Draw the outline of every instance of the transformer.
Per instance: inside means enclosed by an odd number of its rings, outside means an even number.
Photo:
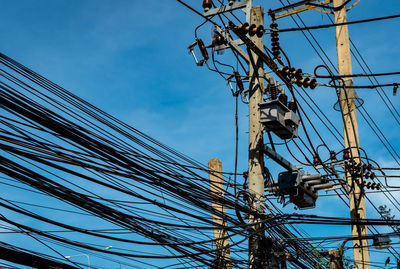
[[[278,176],[278,182],[279,190],[280,190],[282,194],[288,195],[292,189],[297,187],[300,183],[301,172],[299,171],[288,172],[290,171],[286,172],[281,172]]]
[[[374,238],[373,239],[373,244],[372,244],[375,248],[380,250],[385,249],[387,249],[391,247],[390,242],[391,244],[391,240],[388,236],[382,235],[384,236],[378,236]]]
[[[316,204],[317,194],[305,188],[301,185],[300,185],[290,193],[290,201],[301,209],[313,208]]]
[[[289,139],[294,137],[298,137],[298,126],[300,121],[298,116],[284,104],[277,100],[271,100],[273,101],[266,102],[259,105],[261,114],[260,121],[268,131],[270,131],[282,139]]]
[[[295,204],[298,208],[303,209],[315,207],[316,201],[318,197],[317,195],[317,191],[315,190],[306,183],[306,180],[311,177],[305,174],[300,170],[296,171],[281,172],[278,176],[278,185],[280,194],[285,195],[289,195],[290,201],[291,203]],[[315,177],[320,177],[320,175],[316,175]]]

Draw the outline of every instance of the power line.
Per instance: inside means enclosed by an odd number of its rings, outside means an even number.
[[[354,24],[371,22],[385,20],[399,18],[400,14],[396,14],[398,15],[395,15],[380,17],[368,19],[352,21],[345,22],[341,23],[337,23],[313,26],[295,28],[291,28],[281,29],[277,30],[280,32],[285,32],[300,31],[307,30],[320,29],[333,27],[345,25],[350,25]]]

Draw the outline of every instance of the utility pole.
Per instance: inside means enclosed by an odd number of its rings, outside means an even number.
[[[354,88],[347,88],[353,86],[353,82],[352,78],[344,78],[344,85],[346,88],[341,89],[339,99],[343,120],[345,143],[345,147],[349,149],[351,157],[356,163],[360,163],[359,143],[356,113],[356,97]],[[365,197],[361,186],[362,178],[350,174],[349,171],[346,171],[346,177],[349,188],[349,199],[351,219],[356,221],[366,219]],[[340,25],[335,27],[337,50],[338,65],[339,75],[352,75],[352,70],[350,49],[348,27],[347,25]],[[368,245],[368,241],[364,239],[355,239],[353,242],[354,251],[353,249],[355,268],[362,269],[370,268],[370,261]],[[346,0],[333,0],[334,14],[334,20],[335,24],[347,22],[346,8],[344,4]],[[352,235],[356,238],[365,238],[367,235],[367,225],[352,224]]]
[[[344,85],[351,88],[341,89],[339,96],[339,102],[342,114],[345,142],[345,146],[349,151],[352,158],[356,163],[360,163],[358,130],[356,112],[356,95],[353,87],[353,82],[352,78],[344,78]],[[328,3],[333,2],[334,23],[347,23],[347,12],[345,4],[346,0],[327,0],[316,3],[319,0],[308,0],[299,2],[268,12],[276,19],[284,17],[308,10],[313,10],[328,13],[331,12],[318,8]],[[365,197],[361,186],[362,178],[353,176],[347,170],[346,177],[349,188],[349,194],[350,214],[353,221],[366,219]],[[348,27],[347,25],[337,25],[335,29],[337,48],[338,67],[339,75],[352,75],[351,55],[350,50]],[[368,245],[368,241],[364,239],[367,235],[367,226],[355,224],[352,227],[352,234],[355,239],[353,240],[355,268],[360,269],[365,269],[370,268],[370,261]],[[287,11],[289,9],[299,7],[295,10]],[[351,6],[354,7],[358,2]],[[280,14],[282,11],[287,13]]]
[[[224,188],[222,170],[222,164],[220,160],[215,157],[208,162],[209,172],[211,203],[212,207],[215,212],[213,215],[214,231],[214,248],[216,253],[215,264],[214,268],[221,269],[231,269],[230,255],[229,242],[226,219],[226,207],[219,200],[224,198]]]
[[[250,81],[249,86],[249,148],[248,175],[249,205],[250,209],[264,214],[264,182],[263,169],[264,165],[263,156],[263,133],[262,126],[260,122],[260,115],[259,106],[263,101],[263,74],[264,76],[263,61],[253,52],[249,51],[249,58],[253,59],[249,64],[249,77]],[[260,255],[261,251],[260,243],[264,235],[263,225],[253,223],[260,223],[261,219],[251,215],[250,214],[248,222],[252,226],[254,234],[249,237],[249,269],[259,269],[262,263]],[[260,25],[264,25],[264,13],[263,8],[259,6],[251,7],[250,16],[250,24]],[[258,37],[255,34],[251,39],[257,47],[263,50],[264,44],[264,37]],[[254,67],[252,63],[256,64]]]
[[[248,193],[249,209],[260,214],[265,213],[264,190],[264,177],[263,170],[264,166],[263,145],[263,128],[260,119],[261,117],[259,108],[259,104],[263,103],[263,79],[264,75],[263,60],[258,54],[254,52],[248,47],[248,51],[249,55],[247,55],[236,45],[231,41],[229,36],[226,36],[231,48],[235,50],[249,65],[249,148],[248,171]],[[242,8],[246,15],[246,21],[251,25],[264,26],[264,12],[263,8],[259,6],[255,7],[252,6],[253,0],[244,0],[242,1],[230,1],[229,5],[213,9],[209,9],[212,7],[211,1],[203,1],[203,7],[205,8],[204,17],[212,16],[232,10]],[[253,215],[249,215],[248,223],[251,227],[251,233],[249,237],[249,269],[255,269],[262,268],[263,261],[261,244],[265,237],[264,226],[261,218]],[[259,51],[264,52],[264,36],[258,37],[254,35],[249,38],[251,42]],[[217,26],[216,31],[223,35]]]

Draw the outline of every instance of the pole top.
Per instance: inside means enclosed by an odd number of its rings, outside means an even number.
[[[209,160],[208,164],[209,166],[222,165],[222,162],[217,158],[213,158]]]

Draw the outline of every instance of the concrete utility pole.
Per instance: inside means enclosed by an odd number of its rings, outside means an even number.
[[[263,169],[264,165],[263,156],[263,137],[262,126],[260,122],[260,117],[259,104],[263,102],[263,77],[264,73],[262,60],[253,52],[249,52],[254,60],[255,66],[254,68],[250,60],[249,69],[249,76],[250,80],[249,87],[249,149],[248,172],[249,176],[248,187],[250,199],[249,205],[250,209],[257,211],[264,214],[264,182]],[[260,268],[260,240],[264,236],[263,225],[257,224],[252,227],[255,234],[250,237],[249,242],[249,269]],[[250,24],[260,25],[264,25],[264,12],[262,6],[251,7],[250,16]],[[257,47],[263,50],[264,42],[264,37],[258,38],[255,34],[251,39]],[[250,225],[261,221],[262,220],[250,215],[248,222]]]
[[[228,232],[226,229],[227,225],[225,215],[226,217],[226,207],[217,200],[220,198],[224,198],[224,189],[222,169],[222,164],[220,160],[215,157],[208,162],[209,171],[211,202],[212,208],[216,211],[213,215],[214,231],[214,238],[215,240],[214,247],[216,251],[215,266],[214,268],[223,269],[231,269],[230,254]]]
[[[352,158],[356,163],[360,163],[358,130],[356,114],[356,97],[354,88],[348,88],[340,90],[340,104],[343,117],[343,121],[345,142],[345,147],[350,149]],[[336,37],[339,75],[352,75],[352,70],[348,26],[346,25],[341,25],[335,27]],[[365,197],[361,187],[362,177],[355,178],[347,171],[346,175],[348,184],[350,188],[349,193],[350,212],[352,220],[359,220],[366,219]],[[370,268],[370,260],[367,240],[355,239],[353,242],[354,250],[353,252],[354,256],[355,268],[360,269]],[[343,5],[346,0],[333,0],[335,23],[342,23],[347,22],[346,7]],[[367,225],[352,225],[352,234],[354,237],[363,238],[367,235]],[[344,82],[345,86],[353,86],[353,82],[352,78],[344,78]]]

